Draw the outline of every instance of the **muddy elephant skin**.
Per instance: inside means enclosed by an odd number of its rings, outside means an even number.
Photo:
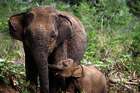
[[[79,65],[74,64],[72,59],[66,59],[68,60],[64,60],[60,61],[57,65],[50,65],[49,63],[49,68],[52,69],[53,72],[56,73],[57,76],[61,76],[61,78],[65,78],[66,82],[66,90],[65,88],[66,93],[106,93],[106,79],[104,75],[92,65],[89,66]]]
[[[9,25],[10,35],[15,39],[19,40],[24,43],[23,44],[25,53],[25,62],[26,74],[27,80],[29,80],[31,84],[37,86],[37,77],[39,77],[39,80],[41,93],[57,93],[55,92],[58,86],[58,82],[55,78],[52,73],[49,73],[48,68],[48,63],[51,64],[55,64],[66,57],[73,59],[75,63],[79,64],[81,63],[79,63],[83,56],[86,46],[86,42],[87,42],[86,38],[86,34],[83,26],[77,18],[67,13],[63,12],[61,12],[51,7],[36,7],[31,9],[30,9],[26,12],[14,15],[9,18]],[[63,47],[65,41],[67,41],[67,55],[65,55],[64,50],[65,47]],[[51,78],[50,80],[48,79]]]

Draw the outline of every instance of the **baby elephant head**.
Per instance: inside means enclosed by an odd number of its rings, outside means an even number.
[[[62,60],[55,65],[53,64],[54,65],[50,64],[49,65],[49,69],[50,67],[51,71],[55,72],[56,75],[66,78],[69,77],[81,77],[82,75],[83,70],[82,66],[75,64],[72,59],[65,59],[67,60]]]

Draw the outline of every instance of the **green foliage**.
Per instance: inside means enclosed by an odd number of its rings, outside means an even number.
[[[140,74],[139,70],[140,72],[140,63],[139,65],[140,57],[140,39],[139,34],[140,36],[140,30],[139,32],[140,28],[140,24],[139,20],[137,20],[134,27],[133,28],[132,36],[133,40],[131,47],[131,52],[133,56],[132,59],[133,57],[133,62],[130,63],[129,66],[133,72],[134,71],[135,71]]]
[[[10,82],[10,80],[9,79],[13,76],[15,78],[14,83],[15,81],[15,85],[22,87],[24,87],[20,89],[22,89],[23,91],[24,88],[26,83],[25,82],[25,72],[24,65],[22,64],[16,64],[11,61],[8,61],[0,59],[0,80],[5,81],[8,85]]]
[[[127,2],[128,7],[129,5],[130,11],[130,12],[134,14],[135,16],[140,17],[140,1],[138,0],[126,0]]]
[[[132,43],[132,38],[128,36],[132,33],[129,33],[129,25],[131,22],[131,20],[133,20],[131,15],[128,11],[128,7],[126,5],[125,1],[118,0],[114,2],[113,0],[101,0],[97,7],[93,7],[89,6],[89,4],[85,2],[83,2],[78,6],[74,6],[73,8],[74,14],[80,18],[86,28],[86,29],[88,36],[88,45],[87,50],[85,54],[85,58],[84,61],[87,60],[87,62],[91,61],[89,62],[99,65],[97,66],[101,66],[105,67],[120,61],[121,60],[123,55],[128,55],[130,54],[126,52],[128,51],[130,46]],[[116,7],[111,7],[114,6]]]

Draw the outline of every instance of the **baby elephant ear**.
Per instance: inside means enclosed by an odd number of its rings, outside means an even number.
[[[82,66],[77,66],[79,67],[75,67],[73,72],[72,75],[74,77],[82,77],[84,72],[83,73],[83,69]]]
[[[20,14],[14,15],[10,17],[9,21],[9,25],[10,35],[14,38],[18,40],[22,41],[22,38],[24,37],[22,37],[24,29],[23,31],[23,21],[22,23],[23,19],[23,15],[25,14],[22,13]]]

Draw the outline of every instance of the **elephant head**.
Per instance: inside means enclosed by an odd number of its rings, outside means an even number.
[[[68,17],[55,10],[54,8],[50,7],[45,8],[41,7],[37,8],[34,8],[26,12],[14,15],[10,17],[9,22],[9,27],[11,36],[16,39],[22,41],[28,46],[33,47],[37,47],[35,46],[41,47],[45,46],[47,48],[48,52],[52,52],[52,51],[55,47],[57,45],[62,42],[63,42],[63,40],[70,37],[71,36],[72,26],[71,22]],[[40,42],[45,41],[42,43]],[[59,37],[59,41],[58,39]]]
[[[72,24],[68,17],[62,14],[58,11],[51,7],[44,8],[42,7],[36,7],[38,8],[33,8],[23,13],[17,14],[10,17],[9,21],[9,25],[10,35],[15,39],[22,41],[24,46],[25,54],[25,61],[29,61],[30,59],[34,59],[30,61],[34,61],[35,65],[27,66],[26,65],[27,64],[31,64],[31,62],[26,63],[25,65],[27,67],[30,69],[34,68],[36,64],[37,69],[40,81],[41,90],[42,92],[40,93],[49,93],[49,89],[48,70],[48,57],[54,50],[57,46],[65,40],[71,38],[72,26]],[[31,71],[30,71],[29,74],[33,72]],[[29,76],[29,77],[30,78],[32,75]],[[28,75],[28,74],[29,73],[25,74]]]
[[[54,65],[56,64],[49,64],[49,68],[55,73],[57,73],[55,74],[64,78],[73,77],[81,77],[83,74],[83,67],[80,65],[75,64],[72,59],[65,59],[67,60],[62,60],[59,62],[57,63],[59,64]]]

